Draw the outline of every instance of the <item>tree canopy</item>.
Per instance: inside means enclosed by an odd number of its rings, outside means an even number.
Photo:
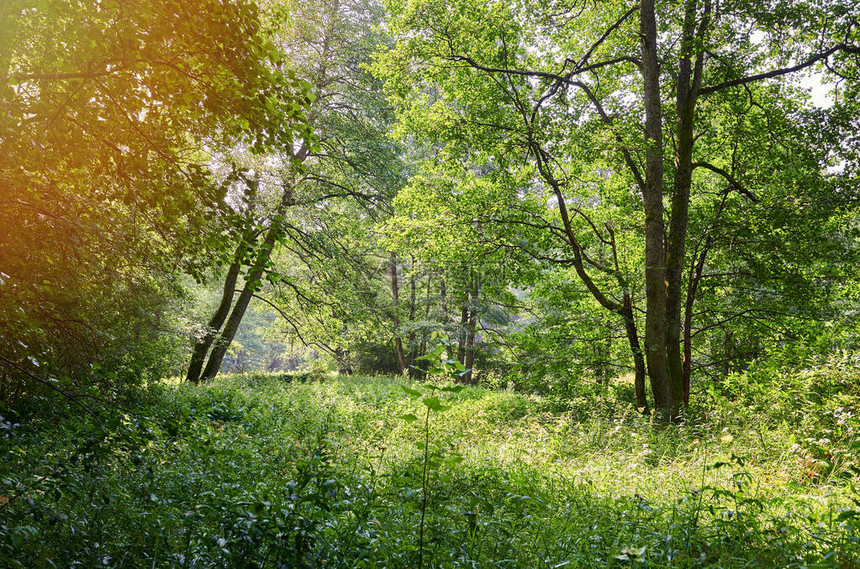
[[[304,113],[307,85],[296,78],[271,42],[253,2],[69,2],[61,1],[4,3],[0,52],[0,171],[3,187],[0,211],[0,323],[4,357],[62,364],[68,369],[88,370],[100,352],[136,352],[130,345],[158,327],[177,274],[199,275],[225,255],[220,236],[232,227],[237,210],[228,197],[239,170],[214,167],[212,157],[215,151],[240,143],[258,151],[271,146],[291,145],[308,127]]]
[[[599,305],[643,331],[645,361],[656,408],[671,413],[689,398],[689,343],[701,271],[712,247],[741,247],[737,239],[723,241],[715,234],[727,214],[749,218],[744,209],[763,211],[755,234],[821,229],[822,223],[802,194],[810,191],[827,217],[854,206],[855,196],[838,190],[840,178],[826,171],[839,147],[803,92],[787,79],[817,65],[852,85],[851,69],[859,52],[855,9],[843,3],[778,2],[765,8],[750,4],[691,0],[680,4],[645,2],[568,3],[428,2],[388,2],[398,46],[380,56],[377,70],[387,78],[405,129],[428,136],[442,149],[433,159],[455,163],[464,159],[504,174],[521,171],[508,208],[517,208],[529,192],[545,192],[556,214],[544,228],[563,240],[570,266]],[[830,251],[844,246],[846,238],[832,233],[808,237]],[[631,305],[637,302],[644,292],[644,323],[638,323]],[[769,243],[780,248],[787,242],[777,239]],[[764,212],[763,199],[776,211]],[[756,248],[755,237],[745,243]]]
[[[82,378],[96,366],[136,378],[176,373],[191,352],[186,378],[205,381],[217,375],[248,309],[270,310],[252,335],[303,346],[300,359],[320,357],[342,368],[422,375],[435,337],[445,332],[470,383],[486,377],[536,391],[593,381],[602,385],[630,372],[636,406],[671,416],[690,401],[691,384],[740,371],[785,342],[853,347],[857,256],[858,10],[851,3],[782,0],[768,4],[711,0],[639,3],[420,1],[222,2],[76,2],[14,0],[4,4],[0,57],[2,179],[6,189],[0,200],[0,309],[6,369],[29,374],[37,365]],[[806,86],[814,80],[833,86],[825,102],[811,97]]]

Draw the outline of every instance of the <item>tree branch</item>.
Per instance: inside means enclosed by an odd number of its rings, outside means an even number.
[[[796,65],[788,67],[772,70],[767,72],[732,80],[702,88],[699,94],[704,95],[722,90],[731,87],[750,83],[793,73],[809,67],[820,61],[825,60],[830,56],[840,51],[852,54],[860,54],[860,46],[853,46],[845,44],[838,44],[823,52],[819,53]]]
[[[753,203],[757,203],[759,202],[758,198],[735,179],[730,173],[723,169],[706,162],[693,162],[693,169],[701,167],[716,173],[726,179],[732,187],[745,196]]]
[[[103,430],[106,430],[98,415],[89,407],[77,399],[85,396],[83,395],[69,392],[55,385],[50,381],[37,376],[18,364],[0,355],[0,364],[17,371],[55,391],[70,401],[81,407],[85,411],[96,421]]]

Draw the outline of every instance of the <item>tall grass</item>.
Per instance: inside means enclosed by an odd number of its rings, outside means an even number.
[[[403,419],[404,414],[424,417],[422,403],[403,392],[404,379],[356,377],[305,381],[289,376],[242,375],[222,378],[199,389],[171,381],[155,385],[124,412],[115,410],[104,417],[105,431],[86,416],[57,422],[40,416],[9,429],[0,443],[0,567],[415,567],[421,554],[426,567],[860,567],[860,503],[855,492],[858,420],[854,378],[839,365],[806,373],[736,376],[719,391],[713,390],[676,425],[652,424],[609,388],[559,400],[477,388],[439,395],[450,409],[432,415],[428,425]],[[424,484],[426,439],[435,453]],[[422,553],[418,551],[422,509],[426,513]],[[781,389],[755,389],[779,378]]]

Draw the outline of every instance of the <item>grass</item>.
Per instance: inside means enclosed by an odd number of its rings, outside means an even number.
[[[423,567],[860,567],[860,498],[856,492],[857,410],[850,393],[852,377],[837,369],[798,375],[778,393],[748,391],[749,382],[762,383],[763,377],[734,378],[722,393],[699,397],[708,405],[688,409],[687,417],[676,425],[651,424],[610,389],[557,400],[471,387],[457,393],[436,392],[449,410],[430,414],[429,475],[423,556]],[[134,399],[127,412],[111,412],[104,431],[88,418],[60,421],[39,417],[9,430],[0,446],[0,567],[417,567],[419,556],[425,406],[403,391],[404,379],[353,377],[301,382],[287,376],[242,375],[222,378],[201,388],[166,381]]]

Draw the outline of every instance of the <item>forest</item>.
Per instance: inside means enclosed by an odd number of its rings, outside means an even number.
[[[860,567],[860,3],[848,0],[1,0],[0,5],[0,568],[291,568]]]

